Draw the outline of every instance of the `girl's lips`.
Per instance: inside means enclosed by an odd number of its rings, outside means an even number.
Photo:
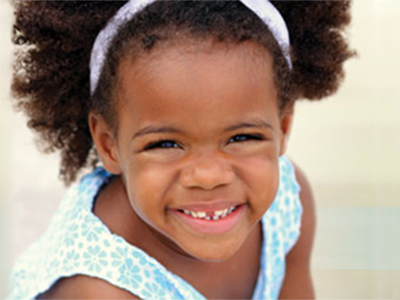
[[[201,218],[196,218],[190,215],[186,214],[181,210],[173,209],[171,211],[178,219],[193,230],[203,234],[222,234],[228,232],[233,229],[240,220],[247,206],[246,204],[238,205],[234,211],[225,217],[217,220],[208,220]]]

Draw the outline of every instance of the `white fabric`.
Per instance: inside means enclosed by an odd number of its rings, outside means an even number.
[[[90,87],[92,96],[96,90],[106,57],[112,41],[121,27],[132,19],[134,15],[157,0],[130,0],[123,6],[122,6],[106,26],[99,34],[96,39],[92,50],[90,64]],[[292,68],[292,64],[289,52],[290,45],[289,34],[285,21],[277,9],[267,0],[240,0],[243,4],[255,13],[269,28],[282,50],[290,69]]]

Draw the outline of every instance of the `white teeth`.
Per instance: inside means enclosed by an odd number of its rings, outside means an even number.
[[[228,207],[227,209],[215,211],[214,214],[214,216],[226,216],[226,215],[228,212]]]
[[[214,212],[214,216],[219,216],[223,214],[223,210],[219,210]]]
[[[236,206],[235,206],[221,210],[219,210],[215,211],[212,217],[211,216],[207,216],[207,213],[203,211],[196,212],[192,211],[184,210],[182,211],[187,215],[189,215],[193,217],[194,218],[199,218],[204,219],[209,221],[212,220],[216,221],[217,220],[224,218],[228,215],[232,213],[236,208]]]
[[[197,215],[199,218],[203,218],[206,217],[206,213],[204,212],[198,212]]]

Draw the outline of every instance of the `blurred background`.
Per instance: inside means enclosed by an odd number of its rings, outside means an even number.
[[[400,299],[400,117],[400,2],[396,0],[355,0],[353,4],[353,22],[347,34],[352,46],[357,51],[359,56],[346,64],[347,77],[339,93],[320,103],[300,102],[296,107],[296,116],[289,146],[289,154],[307,174],[312,184],[315,196],[318,222],[312,265],[312,270],[318,299]],[[0,298],[4,298],[10,288],[8,279],[11,267],[23,250],[43,232],[65,191],[63,184],[58,180],[58,155],[45,155],[40,153],[35,146],[33,135],[26,126],[24,116],[13,111],[9,91],[12,65],[11,26],[13,16],[10,1],[0,0],[0,187]]]

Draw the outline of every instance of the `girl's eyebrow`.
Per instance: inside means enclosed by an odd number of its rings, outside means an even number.
[[[243,128],[268,128],[274,131],[274,130],[273,126],[269,123],[264,121],[265,120],[257,120],[253,121],[247,122],[242,122],[226,128],[225,131],[232,131]]]
[[[165,133],[181,133],[183,132],[174,127],[168,126],[158,126],[150,125],[143,128],[137,132],[133,135],[132,140],[133,140],[144,135],[150,134]]]

